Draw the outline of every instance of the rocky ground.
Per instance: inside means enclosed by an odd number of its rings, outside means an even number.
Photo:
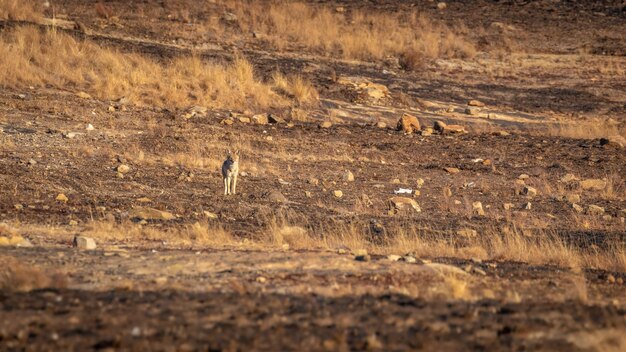
[[[59,1],[56,5],[62,19],[72,23],[70,33],[125,52],[136,52],[163,60],[195,50],[203,57],[229,61],[234,49],[244,53],[265,79],[277,69],[305,74],[320,92],[320,103],[312,107],[271,108],[266,111],[158,108],[132,105],[121,99],[102,101],[76,91],[51,88],[0,88],[0,316],[0,350],[152,349],[157,350],[407,350],[623,350],[626,346],[625,260],[626,172],[625,19],[621,2],[522,1],[451,3],[442,11],[435,2],[419,2],[415,7],[437,20],[487,28],[467,34],[487,53],[505,37],[519,47],[502,57],[482,53],[472,60],[437,60],[423,70],[406,72],[393,62],[365,62],[346,60],[287,47],[278,52],[250,36],[209,36],[194,22],[222,16],[230,8],[222,3],[107,2],[115,18],[97,17],[92,6],[78,1]],[[540,257],[527,246],[497,253],[492,237],[520,237],[523,244],[541,244],[547,236],[559,239],[570,253],[603,253],[613,264],[594,264],[548,253]],[[224,198],[219,168],[228,148],[242,150],[239,194]],[[331,3],[346,9],[405,10],[405,1]],[[426,247],[397,241],[402,232],[430,241]],[[77,243],[81,250],[71,244],[77,234],[96,240]],[[193,20],[184,20],[180,6],[189,6]],[[395,127],[404,115],[406,129]],[[17,25],[3,21],[0,30]],[[410,194],[393,194],[407,188]]]

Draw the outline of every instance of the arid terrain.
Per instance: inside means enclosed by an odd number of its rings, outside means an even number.
[[[0,350],[334,351],[467,350],[626,351],[626,4],[622,1],[318,1],[314,2],[153,0],[133,1],[0,1]],[[225,196],[220,168],[229,151],[241,153],[237,194]]]

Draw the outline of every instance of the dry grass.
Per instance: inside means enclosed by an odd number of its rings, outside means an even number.
[[[4,87],[40,86],[49,85],[62,89],[83,90],[100,99],[115,99],[125,97],[136,103],[162,107],[187,107],[191,105],[203,105],[209,107],[239,109],[243,107],[266,108],[270,106],[285,106],[288,102],[272,91],[270,86],[256,79],[252,65],[245,59],[238,56],[230,65],[206,62],[195,56],[177,58],[165,65],[136,54],[128,54],[101,47],[90,41],[79,41],[64,33],[43,32],[36,28],[26,26],[3,32],[0,37],[0,85]]]
[[[311,106],[316,104],[319,100],[319,95],[312,83],[299,75],[295,75],[287,77],[278,72],[275,72],[272,77],[273,81],[273,86],[279,91],[294,99],[302,106]]]
[[[0,20],[21,20],[19,21],[35,20],[39,19],[41,16],[40,12],[36,9],[35,5],[36,1],[26,0],[0,0]]]
[[[417,52],[422,58],[463,57],[473,57],[476,53],[475,47],[446,26],[436,24],[416,12],[374,13],[358,10],[354,10],[349,13],[339,13],[329,7],[309,5],[301,2],[279,3],[232,1],[226,3],[237,16],[239,26],[246,33],[262,33],[264,38],[276,49],[306,49],[321,55],[363,60],[379,60],[391,57],[398,57],[407,52]]]

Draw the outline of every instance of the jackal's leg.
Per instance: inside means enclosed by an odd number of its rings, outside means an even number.
[[[234,176],[233,174],[232,182],[231,186],[232,194],[236,194],[236,189],[238,176],[236,173]]]
[[[224,185],[224,195],[228,195],[229,193],[229,182],[228,177],[224,177],[223,179]]]

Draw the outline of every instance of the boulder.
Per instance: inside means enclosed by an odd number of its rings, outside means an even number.
[[[453,167],[444,167],[443,170],[450,174],[455,174],[460,172],[461,171],[457,168]]]
[[[397,130],[401,131],[407,134],[411,134],[412,133],[420,130],[420,125],[419,120],[415,116],[404,113],[402,116],[399,120],[397,124]]]
[[[56,200],[62,202],[66,202],[68,201],[68,197],[65,194],[61,193],[57,195]]]
[[[344,193],[340,190],[335,190],[334,192],[333,190],[333,195],[337,198],[342,198],[343,194]]]
[[[92,250],[96,249],[96,243],[94,239],[89,237],[83,236],[75,236],[73,240],[73,246],[76,248],[86,250]]]

